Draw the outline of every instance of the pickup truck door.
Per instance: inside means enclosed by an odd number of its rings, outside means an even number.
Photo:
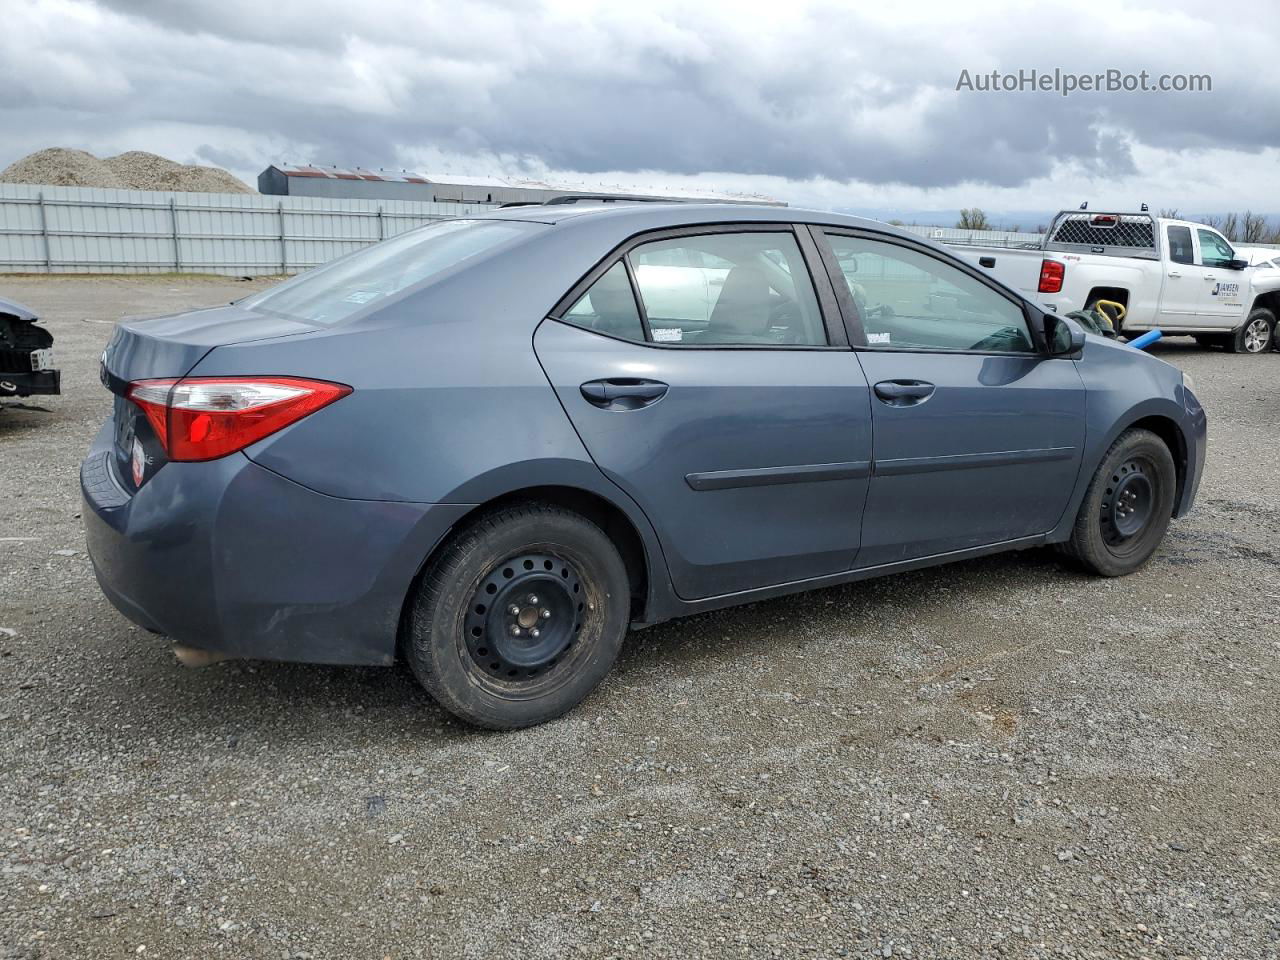
[[[1244,312],[1243,296],[1246,285],[1244,272],[1230,269],[1225,265],[1235,258],[1235,252],[1228,242],[1215,231],[1199,227],[1196,232],[1196,270],[1201,290],[1196,314],[1213,317],[1240,317]]]
[[[1193,326],[1203,291],[1202,269],[1198,264],[1191,228],[1183,225],[1171,224],[1166,227],[1166,253],[1162,260],[1162,266],[1165,274],[1161,288],[1159,322],[1166,326]]]

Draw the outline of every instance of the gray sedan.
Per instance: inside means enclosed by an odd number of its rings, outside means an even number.
[[[612,665],[628,629],[711,609],[1001,551],[1057,544],[1098,575],[1130,574],[1155,552],[1171,519],[1191,509],[1205,460],[1205,413],[1179,370],[1045,312],[939,247],[874,221],[799,210],[726,205],[615,204],[527,207],[433,225],[372,246],[230,306],[120,325],[103,356],[102,377],[115,405],[81,468],[89,549],[104,593],[130,619],[172,639],[187,660],[226,656],[388,666],[403,658],[440,704],[471,723],[499,729],[528,726],[562,714],[587,696]]]

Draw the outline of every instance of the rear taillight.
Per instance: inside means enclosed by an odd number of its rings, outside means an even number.
[[[1065,265],[1057,261],[1046,259],[1042,261],[1038,289],[1039,293],[1057,293],[1062,290],[1065,274]]]
[[[136,381],[129,386],[127,397],[142,409],[171,461],[202,461],[216,459],[242,449],[303,418],[351,392],[352,388],[341,384],[291,377],[201,377]]]

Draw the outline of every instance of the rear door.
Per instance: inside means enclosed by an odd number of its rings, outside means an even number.
[[[1167,254],[1162,264],[1165,274],[1160,293],[1159,321],[1169,326],[1184,326],[1193,325],[1203,291],[1197,263],[1193,236],[1190,228],[1183,225],[1171,224],[1166,226],[1165,239]]]
[[[913,242],[866,231],[826,232],[829,271],[837,281],[850,326],[849,333],[871,388],[874,437],[873,468],[857,566],[873,566],[1021,539],[1050,531],[1063,515],[1080,466],[1084,436],[1085,390],[1072,360],[1048,358],[1037,350],[1021,302],[976,274]]]
[[[867,490],[871,448],[869,391],[856,357],[847,344],[827,279],[819,267],[817,287],[811,274],[818,253],[811,238],[787,225],[737,225],[666,232],[637,239],[619,259],[602,264],[571,291],[535,335],[536,354],[591,455],[606,475],[641,506],[654,525],[678,596],[695,599],[841,572],[853,564]]]

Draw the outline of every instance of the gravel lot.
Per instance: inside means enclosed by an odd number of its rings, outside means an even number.
[[[82,542],[77,464],[110,404],[96,377],[97,357],[118,317],[225,301],[261,285],[214,278],[2,278],[0,291],[42,311],[55,335],[66,394],[0,412],[0,958],[148,957],[391,958],[514,957],[1272,957],[1280,956],[1280,709],[1280,355],[1242,358],[1172,340],[1159,354],[1194,374],[1211,419],[1211,451],[1198,505],[1145,570],[1120,582],[1086,578],[1046,550],[997,557],[710,614],[636,633],[607,684],[569,717],[525,733],[483,734],[459,726],[433,705],[404,669],[358,669],[238,662],[190,672],[178,666],[162,640],[131,626],[99,595]]]

